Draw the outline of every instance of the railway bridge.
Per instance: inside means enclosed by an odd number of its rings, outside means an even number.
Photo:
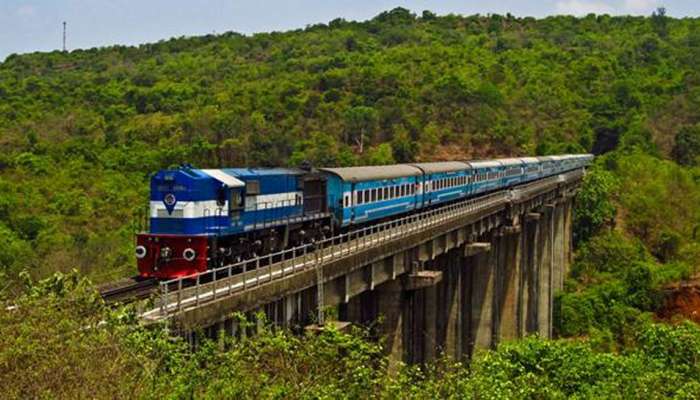
[[[427,362],[442,354],[458,359],[468,357],[477,349],[492,347],[500,341],[534,333],[551,338],[553,323],[553,299],[556,291],[561,290],[571,262],[573,198],[585,172],[582,168],[524,185],[407,216],[327,239],[322,241],[182,279],[162,283],[153,309],[143,312],[141,318],[148,323],[166,321],[176,332],[185,333],[204,327],[211,334],[244,334],[233,313],[265,313],[269,321],[284,327],[315,329],[331,323],[342,328],[348,323],[365,324],[380,320],[379,331],[386,339],[386,349],[392,361]]]

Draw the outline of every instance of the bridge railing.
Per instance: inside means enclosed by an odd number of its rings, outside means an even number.
[[[195,306],[278,279],[284,278],[310,268],[320,268],[329,263],[371,247],[382,245],[388,242],[406,237],[412,234],[443,223],[511,200],[517,192],[517,197],[527,195],[554,182],[568,180],[561,176],[554,176],[519,186],[514,189],[501,191],[451,204],[358,229],[329,238],[206,271],[166,281],[160,283],[160,295],[156,310],[164,317],[181,311],[185,308]],[[580,171],[573,171],[568,174],[582,173]]]

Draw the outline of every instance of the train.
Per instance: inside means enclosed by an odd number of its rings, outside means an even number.
[[[244,168],[198,169],[188,165],[157,172],[151,177],[148,231],[137,233],[135,253],[140,278],[169,279],[188,276],[213,268],[315,241],[359,227],[511,187],[588,166],[593,158],[589,153],[470,161],[433,162],[335,168]]]

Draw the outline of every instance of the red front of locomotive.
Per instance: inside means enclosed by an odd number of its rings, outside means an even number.
[[[136,255],[139,274],[142,278],[148,278],[169,279],[179,277],[183,277],[208,270],[208,236],[192,236],[142,233],[137,235]]]

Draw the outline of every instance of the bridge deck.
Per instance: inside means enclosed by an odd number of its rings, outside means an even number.
[[[150,323],[172,318],[192,321],[199,318],[196,314],[206,308],[205,314],[229,313],[235,310],[245,311],[251,307],[315,285],[318,281],[322,282],[350,272],[389,254],[398,253],[432,238],[441,233],[458,228],[486,215],[498,213],[511,204],[523,202],[542,193],[549,191],[563,183],[579,180],[583,174],[581,169],[516,187],[512,190],[502,191],[401,218],[324,240],[312,246],[306,245],[275,254],[221,268],[193,276],[197,284],[183,288],[183,278],[161,284],[161,294],[154,309],[144,312],[141,317],[144,321]],[[203,283],[203,278],[226,276]],[[180,290],[168,291],[174,281]]]

